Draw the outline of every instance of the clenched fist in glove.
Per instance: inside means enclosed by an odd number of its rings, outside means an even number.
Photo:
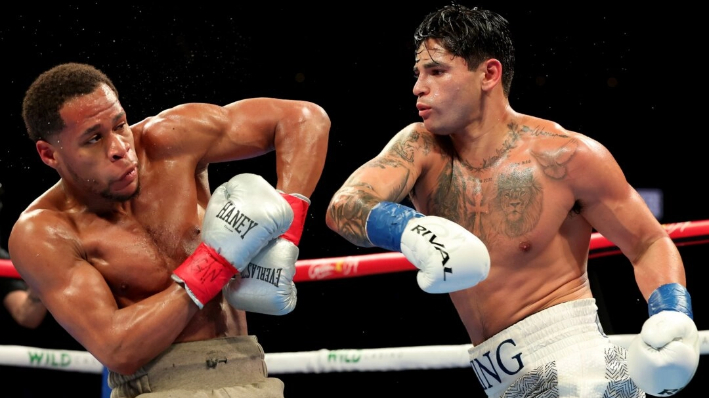
[[[302,233],[306,214],[311,201],[301,194],[288,194],[278,191],[290,205],[293,211],[293,221],[290,228],[282,235],[272,241],[253,258],[245,271],[241,273],[240,278],[235,278],[224,287],[224,295],[231,306],[241,310],[271,315],[283,315],[291,312],[295,307],[297,300],[297,290],[293,280],[296,270],[296,264],[299,254],[298,246]]]
[[[200,308],[220,292],[224,285],[238,272],[243,272],[253,257],[270,241],[285,232],[291,225],[293,218],[293,211],[287,201],[263,178],[254,174],[245,173],[235,176],[215,190],[208,203],[202,225],[202,242],[188,259],[176,268],[172,276],[178,283],[182,283],[192,299]]]
[[[380,202],[371,211],[367,218],[366,229],[369,241],[379,247],[393,251],[400,251],[415,266],[420,270],[417,275],[417,281],[421,289],[429,293],[448,293],[472,287],[487,277],[490,266],[490,257],[487,249],[480,239],[458,224],[438,216],[425,216],[408,207],[390,202]]]
[[[648,394],[659,397],[669,397],[683,389],[690,381],[697,370],[700,354],[698,332],[693,319],[690,296],[685,287],[677,283],[661,285],[653,292],[648,301],[650,318],[643,324],[641,333],[633,339],[628,349],[628,368],[631,379]]]

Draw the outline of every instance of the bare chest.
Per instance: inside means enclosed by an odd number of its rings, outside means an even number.
[[[506,161],[494,167],[473,169],[457,161],[448,162],[435,173],[431,173],[417,184],[412,200],[419,209],[427,214],[441,216],[456,222],[475,234],[486,244],[492,255],[510,257],[524,256],[544,248],[558,235],[574,206],[573,196],[562,179],[554,179],[545,174],[545,170],[529,158],[521,157]]]
[[[171,272],[192,252],[199,242],[201,221],[196,200],[192,201],[185,198],[170,201],[142,194],[134,203],[132,214],[115,215],[108,217],[93,217],[82,220],[80,227],[81,242],[87,259],[105,278],[120,305],[128,305],[164,289],[171,280]]]

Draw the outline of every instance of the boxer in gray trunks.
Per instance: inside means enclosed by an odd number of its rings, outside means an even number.
[[[307,204],[322,174],[331,120],[321,107],[311,102],[270,98],[249,98],[222,105],[203,103],[181,104],[130,125],[112,80],[92,65],[69,63],[53,66],[32,82],[23,99],[23,119],[41,160],[56,171],[60,178],[24,210],[12,229],[8,246],[15,268],[60,324],[109,370],[114,396],[132,397],[147,393],[186,396],[225,389],[249,393],[238,396],[282,397],[283,382],[267,377],[261,346],[247,334],[246,311],[269,314],[290,312],[295,304],[296,292],[292,281]],[[207,167],[213,163],[245,159],[275,151],[275,185],[254,174],[238,174],[211,191]],[[280,272],[279,284],[242,276],[248,264]]]

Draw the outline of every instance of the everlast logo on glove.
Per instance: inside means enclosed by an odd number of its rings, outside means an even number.
[[[247,233],[259,224],[245,214],[237,210],[232,201],[227,201],[218,213],[216,217],[224,221],[238,233],[243,240]],[[236,214],[233,214],[235,210]]]
[[[274,286],[278,287],[280,277],[282,272],[282,268],[270,268],[262,267],[258,265],[253,263],[249,263],[247,267],[241,274],[242,278],[251,278],[261,280],[271,284]]]
[[[443,266],[444,277],[443,280],[446,281],[446,273],[452,273],[452,268],[448,267],[445,267],[445,265],[450,259],[449,253],[445,249],[445,245],[441,243],[435,241],[437,237],[433,232],[426,228],[421,225],[416,225],[410,230],[424,237],[430,235],[429,241],[439,253],[441,255],[442,259],[441,265]]]

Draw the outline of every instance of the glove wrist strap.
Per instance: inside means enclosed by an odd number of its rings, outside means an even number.
[[[195,303],[202,309],[204,305],[218,294],[222,288],[237,272],[236,268],[232,265],[212,248],[202,242],[193,253],[179,266],[175,270],[171,278],[181,284]]]
[[[681,312],[693,319],[691,300],[689,293],[685,287],[678,283],[669,283],[659,287],[653,292],[648,300],[648,304],[649,316],[652,316],[662,311],[668,310]]]
[[[413,218],[423,217],[424,215],[406,206],[391,202],[383,201],[374,206],[367,217],[366,226],[367,237],[373,245],[392,251],[401,252],[401,237],[409,220]]]
[[[287,194],[280,191],[279,192],[286,200],[290,205],[293,211],[293,220],[290,227],[282,236],[284,238],[292,242],[298,247],[303,232],[305,220],[310,203],[309,199],[302,195],[298,194]]]

